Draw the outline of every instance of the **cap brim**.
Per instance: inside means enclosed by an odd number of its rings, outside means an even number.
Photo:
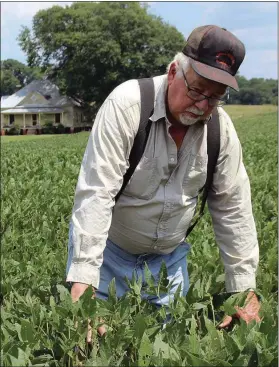
[[[189,58],[190,59],[190,63],[195,72],[202,76],[203,77],[220,83],[228,86],[232,88],[237,91],[239,91],[238,83],[237,82],[234,76],[231,75],[225,71],[222,70],[205,64]]]

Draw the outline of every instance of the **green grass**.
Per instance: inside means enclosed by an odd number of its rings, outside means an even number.
[[[139,284],[130,284],[131,291],[121,300],[115,299],[112,283],[109,302],[92,301],[90,294],[85,294],[77,304],[73,305],[65,285],[68,227],[80,165],[89,136],[88,132],[64,135],[16,137],[1,146],[1,245],[2,289],[3,305],[1,315],[1,366],[45,365],[54,366],[68,366],[77,365],[77,357],[73,352],[73,346],[78,345],[83,351],[87,317],[97,324],[96,311],[101,315],[109,326],[109,332],[105,338],[99,340],[95,334],[93,350],[88,358],[79,356],[84,366],[102,365],[145,366],[277,366],[277,296],[278,292],[277,273],[277,110],[271,106],[226,106],[233,118],[243,149],[243,157],[251,183],[253,208],[260,247],[260,263],[257,279],[258,290],[263,296],[261,315],[263,321],[259,324],[237,325],[230,331],[217,331],[216,325],[224,311],[230,311],[229,303],[220,308],[217,301],[224,290],[224,276],[208,213],[189,238],[192,248],[189,258],[190,288],[186,300],[178,298],[171,308],[174,320],[166,329],[161,329],[165,313],[153,309],[138,297]],[[78,330],[74,325],[78,320]]]
[[[224,108],[228,114],[229,114],[233,121],[234,122],[239,119],[262,115],[266,115],[270,113],[274,113],[278,112],[278,107],[274,105],[247,105],[249,106],[243,105],[225,105]]]
[[[55,136],[56,135],[49,135],[45,134],[43,135],[20,135],[12,136],[4,135],[6,136],[1,136],[1,143],[16,142],[21,142],[36,141],[38,140],[51,138]]]

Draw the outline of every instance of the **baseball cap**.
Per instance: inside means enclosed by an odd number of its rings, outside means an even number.
[[[245,48],[243,43],[239,39],[226,29],[213,25],[206,25],[194,29],[188,38],[185,46],[182,52],[190,58],[190,63],[193,69],[200,75],[206,78],[228,86],[239,92],[239,88],[235,76],[245,56]]]

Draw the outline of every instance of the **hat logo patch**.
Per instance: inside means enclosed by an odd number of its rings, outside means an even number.
[[[235,59],[233,55],[229,53],[222,52],[218,52],[216,56],[216,63],[219,64],[220,67],[226,69],[230,68],[234,65],[235,61]]]

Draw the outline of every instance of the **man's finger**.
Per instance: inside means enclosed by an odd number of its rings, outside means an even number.
[[[92,343],[92,328],[90,323],[90,319],[88,319],[88,325],[87,336],[86,341],[87,339],[87,343]]]
[[[107,331],[105,326],[100,326],[97,330],[100,336],[102,337],[106,332]]]
[[[232,317],[227,315],[226,317],[225,315],[225,317],[221,324],[218,325],[218,328],[223,328],[227,327],[231,324],[232,320]]]
[[[92,342],[92,328],[90,319],[88,319],[88,326],[87,333],[87,337],[86,339],[87,343],[91,344]],[[97,330],[97,331],[101,337],[107,332],[106,327],[102,325],[103,326],[98,327]]]

